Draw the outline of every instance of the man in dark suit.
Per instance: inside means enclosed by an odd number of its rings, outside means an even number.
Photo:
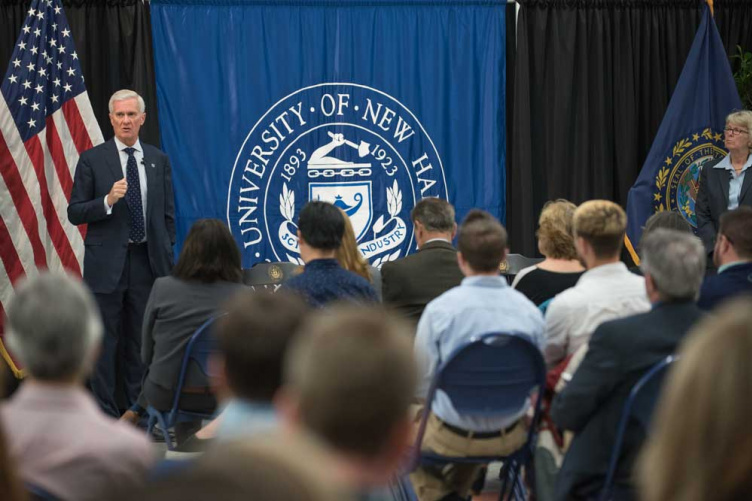
[[[145,105],[141,96],[131,90],[120,90],[109,101],[110,118],[115,134],[113,139],[82,153],[75,172],[74,183],[68,209],[68,218],[72,224],[88,224],[85,242],[83,278],[96,297],[105,325],[101,354],[91,380],[91,387],[99,403],[108,414],[119,416],[119,406],[116,400],[116,386],[122,380],[129,406],[134,403],[140,390],[143,367],[140,360],[141,332],[144,311],[154,280],[170,273],[173,263],[173,247],[175,238],[174,200],[169,159],[161,150],[139,142],[138,133],[145,120]]]
[[[720,218],[720,227],[716,241],[713,256],[714,263],[718,268],[718,274],[707,277],[702,286],[698,303],[701,308],[709,310],[728,298],[743,294],[752,295],[752,208],[744,206],[723,214]]]
[[[641,268],[644,274],[647,295],[653,306],[649,312],[603,323],[595,331],[589,343],[587,354],[568,385],[554,400],[551,411],[552,418],[559,427],[576,433],[566,456],[556,481],[555,500],[592,499],[602,489],[622,410],[629,393],[636,382],[649,368],[677,350],[677,346],[690,328],[703,315],[695,303],[705,270],[705,254],[703,245],[695,235],[659,228],[641,241],[642,259]],[[617,470],[615,500],[633,499],[630,477],[632,464],[645,437],[644,430],[632,423],[627,428],[621,456]]]
[[[448,290],[459,285],[463,278],[457,262],[457,252],[451,243],[457,228],[454,209],[446,200],[435,198],[425,198],[417,203],[411,213],[415,238],[419,249],[417,253],[383,265],[381,270],[383,302],[394,307],[417,324],[427,304],[434,299]]]

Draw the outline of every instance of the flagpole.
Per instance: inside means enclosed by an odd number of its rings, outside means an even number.
[[[711,15],[715,16],[714,15],[714,4],[713,0],[706,0],[707,3],[709,7]]]

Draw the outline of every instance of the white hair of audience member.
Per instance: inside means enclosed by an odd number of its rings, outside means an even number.
[[[640,242],[640,247],[642,255],[640,267],[643,273],[652,277],[657,290],[664,300],[696,300],[705,274],[706,262],[706,254],[700,239],[693,234],[669,229],[655,229]]]
[[[22,363],[26,371],[36,379],[50,381],[69,381],[86,375],[93,365],[103,331],[100,314],[92,295],[81,282],[67,275],[44,272],[25,281],[18,286],[6,309],[6,339],[9,349]]]
[[[140,113],[145,113],[145,102],[141,96],[134,91],[127,89],[123,89],[115,92],[111,97],[108,104],[108,108],[110,113],[112,113],[114,108],[114,102],[119,101],[135,98],[137,99]]]

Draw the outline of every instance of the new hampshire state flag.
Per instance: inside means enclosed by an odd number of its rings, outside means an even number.
[[[723,147],[723,131],[726,116],[731,112],[742,108],[729,63],[710,9],[706,6],[692,46],[665,115],[639,177],[629,193],[627,207],[628,221],[626,245],[635,263],[640,264],[636,250],[646,220],[656,212],[670,210],[677,211],[696,229],[695,201],[699,185],[699,174],[704,164],[716,158],[727,154]]]

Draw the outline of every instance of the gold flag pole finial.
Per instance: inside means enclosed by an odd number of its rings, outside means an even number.
[[[712,15],[714,16],[714,9],[713,0],[706,0],[707,3],[710,9]]]

